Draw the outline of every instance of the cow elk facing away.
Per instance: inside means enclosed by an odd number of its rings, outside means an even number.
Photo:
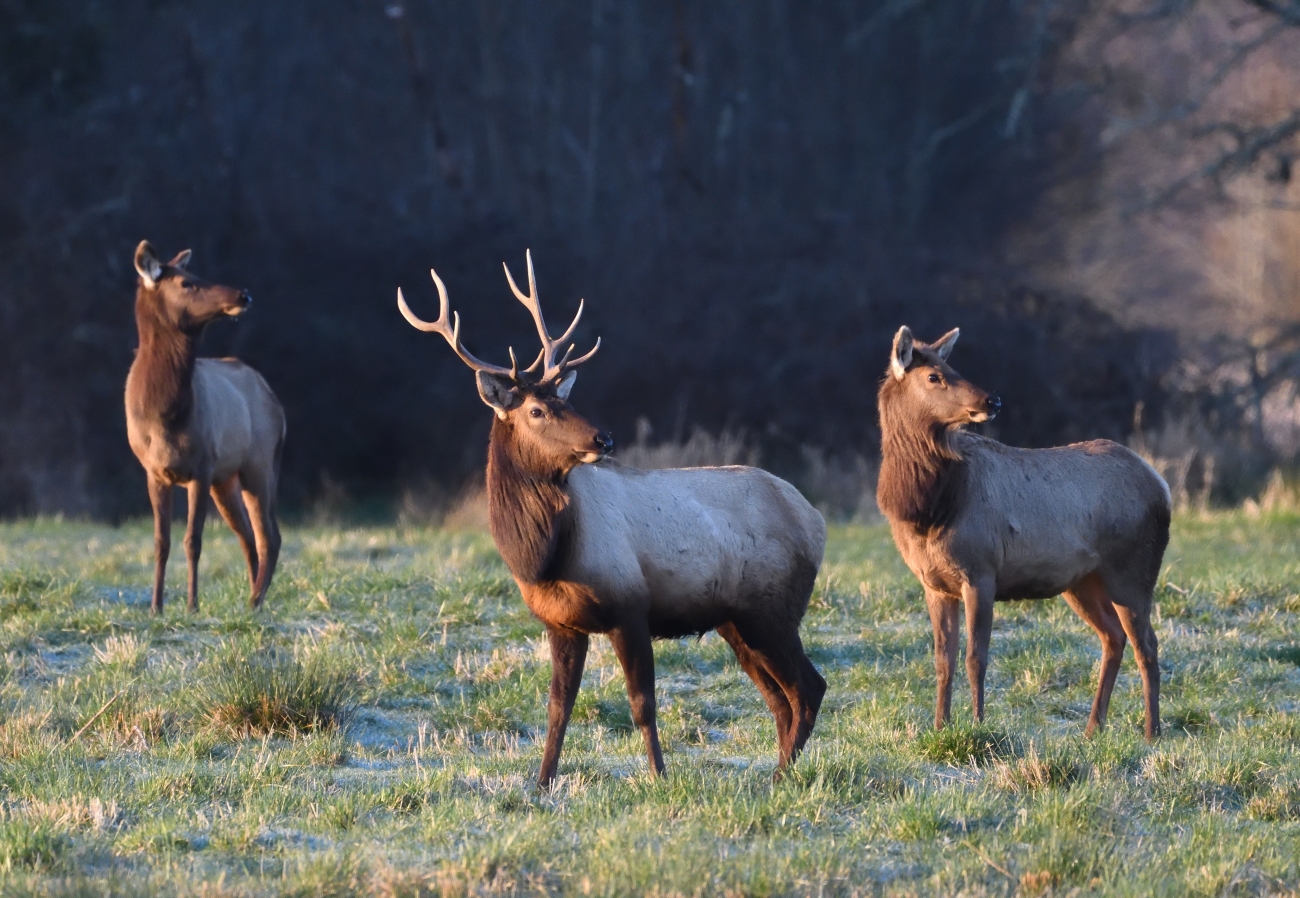
[[[188,488],[189,513],[185,544],[188,566],[188,609],[197,610],[197,573],[209,490],[223,518],[238,537],[248,565],[254,608],[263,601],[276,565],[281,541],[275,514],[277,482],[285,430],[283,409],[260,374],[235,359],[196,358],[197,341],[207,324],[221,317],[242,315],[252,301],[246,291],[205,282],[188,271],[189,249],[165,264],[160,263],[147,240],[138,246],[134,260],[139,279],[135,308],[140,344],[127,379],[125,398],[128,438],[132,449],[146,471],[155,524],[155,578],[151,610],[162,612],[165,571],[170,545],[173,486]]]
[[[1103,726],[1127,638],[1132,640],[1144,690],[1146,738],[1159,735],[1159,673],[1157,639],[1150,622],[1152,596],[1168,537],[1171,509],[1169,487],[1136,453],[1105,439],[1048,449],[1022,450],[961,430],[965,424],[990,420],[1000,408],[1000,400],[963,379],[946,361],[959,335],[955,329],[933,344],[919,343],[905,326],[895,336],[889,370],[879,391],[882,460],[877,497],[902,557],[922,584],[933,627],[937,688],[935,724],[941,728],[950,716],[952,672],[957,657],[959,616],[964,605],[968,640],[966,662],[976,720],[983,720],[985,678],[994,601],[1047,598],[1060,594],[1099,635],[1102,645],[1101,671],[1086,735]]]
[[[613,441],[575,413],[568,400],[577,375],[574,368],[591,358],[596,348],[575,360],[570,342],[583,308],[560,338],[552,340],[543,321],[529,255],[529,295],[521,293],[506,268],[510,288],[531,314],[543,347],[533,365],[521,370],[511,349],[509,369],[480,362],[460,343],[458,315],[448,316],[448,298],[441,280],[431,271],[441,300],[439,320],[427,323],[414,316],[398,291],[399,310],[415,328],[441,334],[475,374],[481,398],[495,413],[488,449],[487,484],[491,533],[530,610],[546,627],[552,658],[547,731],[538,786],[551,785],[581,678],[591,634],[607,634],[625,674],[633,720],[642,733],[653,774],[663,773],[663,760],[656,727],[652,640],[718,630],[762,694],[776,721],[780,771],[797,755],[812,731],[826,683],[806,656],[798,633],[823,556],[826,530],[822,518],[791,485],[763,471],[743,466],[641,472],[605,460]]]

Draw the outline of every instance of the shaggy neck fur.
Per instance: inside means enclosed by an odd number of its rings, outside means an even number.
[[[133,367],[135,374],[131,399],[132,410],[142,415],[158,418],[169,428],[183,428],[188,424],[193,410],[193,381],[199,332],[185,332],[166,320],[158,307],[160,300],[142,284],[137,292],[136,311],[139,345]]]
[[[509,424],[499,418],[494,420],[490,438],[486,473],[490,529],[499,551],[517,581],[529,584],[553,580],[565,553],[569,499],[565,489],[566,472],[555,468],[553,459],[532,458],[520,451]]]
[[[938,422],[925,419],[909,409],[901,383],[889,374],[879,391],[879,409],[882,438],[882,459],[877,491],[878,506],[888,519],[906,522],[923,529],[945,524],[956,510],[964,486],[964,465],[961,455],[952,444],[953,431]]]

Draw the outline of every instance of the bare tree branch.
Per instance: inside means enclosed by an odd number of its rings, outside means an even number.
[[[1250,169],[1264,152],[1300,134],[1300,110],[1296,110],[1278,122],[1265,127],[1249,129],[1230,122],[1221,123],[1202,129],[1202,133],[1225,132],[1233,136],[1236,146],[1195,170],[1177,179],[1151,197],[1126,210],[1126,214],[1147,210],[1166,204],[1194,183],[1211,180],[1221,184],[1223,178]]]
[[[1300,27],[1300,0],[1243,0],[1248,4],[1274,16],[1294,27]]]

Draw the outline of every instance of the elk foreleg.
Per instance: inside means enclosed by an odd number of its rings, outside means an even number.
[[[548,725],[542,762],[538,783],[539,789],[548,789],[556,776],[559,757],[577,693],[580,685],[590,638],[585,634],[562,627],[547,627],[552,659],[552,678],[550,686],[548,706]]]
[[[962,589],[962,597],[965,607],[967,626],[967,644],[966,665],[971,694],[974,720],[978,723],[984,720],[985,692],[985,680],[991,636],[995,590],[991,583],[964,583]]]
[[[651,637],[644,621],[613,629],[608,635],[625,674],[633,722],[642,731],[652,775],[661,775],[665,770],[656,722],[654,659]]]
[[[1126,645],[1126,638],[1110,597],[1100,576],[1094,572],[1086,577],[1077,585],[1063,594],[1069,606],[1096,631],[1102,643],[1102,655],[1098,686],[1085,734],[1088,738],[1105,726],[1109,703]]]
[[[1160,735],[1159,703],[1160,673],[1158,662],[1158,640],[1150,621],[1148,601],[1144,611],[1138,611],[1118,604],[1114,606],[1124,630],[1132,642],[1142,682],[1145,708],[1145,736],[1148,741],[1152,741]]]
[[[187,611],[198,612],[198,576],[199,564],[202,548],[202,536],[207,513],[208,493],[211,483],[194,479],[187,486],[189,508],[185,544],[188,572],[187,599]]]
[[[154,515],[155,574],[151,609],[153,614],[162,614],[164,598],[165,571],[170,550],[172,510],[172,485],[149,475],[148,480],[148,491]]]
[[[942,728],[950,720],[952,691],[952,679],[957,657],[960,638],[959,621],[959,603],[951,598],[930,590],[926,590],[925,598],[932,624],[934,644],[934,659],[936,678],[935,728]]]

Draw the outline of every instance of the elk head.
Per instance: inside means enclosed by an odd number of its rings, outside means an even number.
[[[529,289],[527,296],[517,286],[506,264],[502,264],[513,295],[530,311],[543,347],[531,365],[520,370],[513,348],[509,348],[510,368],[495,366],[477,359],[461,344],[459,313],[449,313],[447,290],[435,270],[429,270],[439,295],[440,311],[437,321],[424,321],[413,314],[398,289],[398,307],[406,321],[419,330],[441,334],[465,364],[474,370],[480,398],[495,412],[498,426],[507,430],[519,463],[540,473],[545,469],[558,469],[565,474],[578,464],[598,462],[614,449],[611,435],[600,431],[576,413],[568,401],[577,373],[575,369],[593,357],[600,346],[600,339],[587,354],[574,359],[571,339],[584,311],[582,300],[571,324],[561,336],[553,339],[546,328],[537,292],[530,252],[526,253]]]
[[[907,396],[906,406],[916,410],[925,418],[947,428],[991,420],[1001,408],[1000,399],[969,382],[946,362],[959,336],[959,330],[955,328],[930,345],[916,340],[908,327],[902,326],[896,334],[891,354],[889,375]]]
[[[142,241],[137,248],[134,261],[142,287],[138,295],[139,302],[148,304],[159,317],[184,332],[195,333],[212,321],[223,316],[237,316],[246,311],[252,299],[247,290],[212,284],[192,274],[187,267],[192,254],[190,250],[183,250],[165,264],[159,261],[149,241]]]

